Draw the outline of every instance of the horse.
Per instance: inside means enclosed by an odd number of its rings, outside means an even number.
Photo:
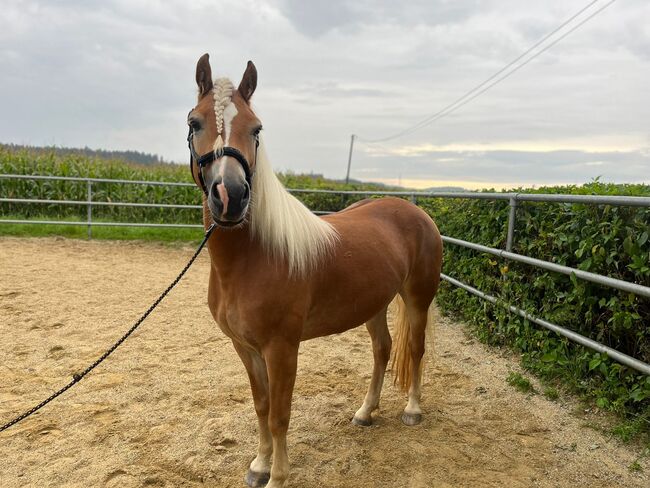
[[[421,420],[421,376],[429,309],[439,285],[442,257],[442,239],[434,222],[422,209],[400,198],[371,199],[358,202],[337,213],[318,218],[286,190],[273,171],[260,136],[262,125],[250,104],[257,85],[257,70],[250,60],[236,90],[228,78],[213,79],[208,53],[200,58],[196,67],[198,102],[188,115],[190,167],[195,184],[203,191],[203,221],[206,229],[217,224],[207,243],[210,260],[208,307],[219,328],[229,337],[248,374],[259,428],[259,446],[243,480],[251,487],[281,488],[288,481],[289,465],[286,436],[289,423],[300,341],[340,333],[365,323],[371,338],[374,363],[369,390],[351,422],[360,426],[371,426],[373,413],[377,408],[393,342],[387,325],[387,308],[396,296],[399,306],[393,360],[395,381],[409,397],[401,418],[405,425],[417,425]]]

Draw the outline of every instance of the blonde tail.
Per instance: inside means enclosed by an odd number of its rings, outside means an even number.
[[[397,295],[395,301],[397,307],[394,345],[391,360],[391,369],[393,373],[394,383],[399,386],[401,390],[407,392],[411,384],[412,370],[412,358],[410,344],[410,325],[405,304],[401,296]]]

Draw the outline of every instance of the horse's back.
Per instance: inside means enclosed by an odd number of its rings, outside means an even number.
[[[422,250],[433,254],[435,259],[441,259],[442,241],[437,227],[429,215],[417,206],[403,199],[391,197],[376,199],[366,199],[355,203],[340,212],[328,215],[323,218],[335,227],[344,238],[350,233],[349,237],[366,236],[365,243],[370,244],[368,237],[376,237],[377,244],[386,245],[393,241],[398,242],[401,247],[409,247],[411,251]]]
[[[421,208],[406,200],[394,197],[385,197],[381,198],[369,198],[356,202],[342,210],[338,212],[324,216],[323,219],[335,225],[337,221],[354,220],[362,221],[370,219],[382,219],[387,222],[394,221],[398,223],[407,219],[412,219],[421,220],[433,224],[432,220]]]

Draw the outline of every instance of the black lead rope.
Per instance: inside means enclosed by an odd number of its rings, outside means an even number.
[[[10,421],[0,427],[0,433],[28,417],[46,405],[72,387],[82,379],[101,363],[123,343],[139,326],[175,286],[180,280],[191,266],[205,245],[214,229],[217,224],[212,224],[207,230],[203,239],[196,251],[187,264],[180,273],[174,280],[162,293],[149,308],[120,339],[116,342],[94,362],[81,372],[73,374],[73,378],[69,383],[40,403],[24,413]]]

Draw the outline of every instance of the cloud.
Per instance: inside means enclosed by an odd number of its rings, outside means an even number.
[[[462,2],[445,0],[414,0],[397,5],[391,0],[332,0],[325,2],[314,0],[286,0],[278,3],[279,9],[291,22],[295,29],[307,36],[319,37],[333,30],[349,30],[355,33],[364,26],[381,24],[410,26],[421,25],[433,26],[459,22],[476,14],[480,2],[476,0]]]
[[[338,0],[333,0],[325,2],[315,1],[288,0],[280,5],[282,11],[287,17],[298,31],[308,36],[318,37],[331,30],[337,28],[341,28],[357,22],[362,18],[350,7],[349,2]]]
[[[344,176],[351,133],[372,139],[398,132],[442,108],[503,66],[581,7],[573,1],[523,2],[516,0],[419,0],[399,5],[387,0],[334,0],[330,2],[287,0],[209,0],[152,2],[143,0],[66,1],[8,0],[0,11],[0,107],[0,141],[8,142],[131,149],[157,153],[168,159],[186,162],[185,115],[195,101],[194,65],[201,54],[210,52],[214,76],[230,76],[237,84],[249,58],[257,64],[260,82],[252,104],[265,125],[265,139],[276,168]],[[377,148],[356,142],[351,175],[383,178],[467,180],[547,183],[559,181],[584,182],[599,174],[632,181],[648,180],[650,104],[643,101],[650,79],[650,4],[645,0],[617,2],[528,66],[453,114],[413,134]]]
[[[516,182],[520,185],[529,186],[542,183],[567,184],[575,184],[584,183],[596,177],[600,177],[605,181],[629,182],[634,183],[647,181],[647,175],[643,172],[650,168],[650,155],[645,151],[629,151],[597,152],[580,150],[530,151],[495,149],[484,150],[448,148],[436,149],[431,148],[426,151],[408,153],[408,157],[396,165],[393,155],[375,153],[372,162],[372,170],[365,169],[364,174],[396,179],[401,177],[437,181],[464,181],[468,186],[475,187],[500,182]]]

